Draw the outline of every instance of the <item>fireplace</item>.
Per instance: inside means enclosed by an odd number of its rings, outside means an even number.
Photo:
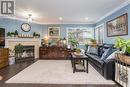
[[[21,44],[24,46],[34,46],[35,51],[34,49],[34,51],[35,59],[39,58],[39,48],[41,45],[41,41],[40,43],[41,40],[37,38],[6,38],[5,42],[5,44],[6,42],[5,47],[8,48],[13,51],[16,45]]]
[[[16,63],[28,61],[34,60],[35,56],[34,55],[34,50],[35,46],[23,46],[23,53],[20,54],[20,56],[15,53],[15,61]]]

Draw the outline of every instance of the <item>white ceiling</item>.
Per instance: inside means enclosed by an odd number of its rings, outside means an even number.
[[[65,23],[69,24],[70,23],[94,23],[99,19],[105,15],[109,12],[113,10],[119,6],[123,3],[127,1],[128,0],[15,0],[16,5],[15,10],[16,8],[16,17],[19,18],[25,18],[28,16],[26,15],[31,13],[32,15],[33,20],[43,24],[52,24]],[[61,17],[64,19],[61,21],[57,18]],[[85,17],[88,17],[88,20],[85,20]]]

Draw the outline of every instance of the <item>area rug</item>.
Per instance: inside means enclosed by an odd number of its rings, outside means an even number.
[[[73,73],[73,69],[71,65],[71,61],[69,60],[40,60],[36,62],[25,69],[8,80],[7,79],[6,83],[25,83],[42,84],[107,84],[111,85],[116,84],[111,80],[107,80],[102,77],[89,63],[89,73],[83,72],[77,72]]]

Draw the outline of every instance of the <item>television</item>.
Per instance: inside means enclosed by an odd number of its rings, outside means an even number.
[[[0,47],[4,47],[5,45],[5,29],[4,28],[0,28]]]

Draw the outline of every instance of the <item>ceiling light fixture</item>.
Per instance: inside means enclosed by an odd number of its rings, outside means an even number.
[[[88,17],[86,17],[85,20],[88,20]]]
[[[64,19],[61,17],[59,17],[60,22],[62,20]]]
[[[32,22],[32,14],[28,14],[27,22],[28,20],[28,22]]]

